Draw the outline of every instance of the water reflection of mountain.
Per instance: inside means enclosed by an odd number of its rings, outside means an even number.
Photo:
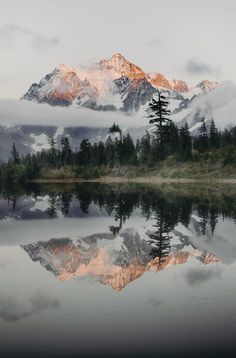
[[[121,290],[130,283],[140,277],[147,271],[157,272],[174,265],[184,264],[191,259],[197,260],[203,264],[207,264],[218,261],[217,257],[212,254],[194,247],[188,240],[186,234],[182,237],[173,232],[168,235],[172,242],[169,247],[168,251],[161,252],[160,247],[161,240],[156,238],[156,241],[150,240],[150,231],[140,234],[136,229],[130,228],[128,229],[122,229],[116,237],[111,233],[102,233],[93,235],[74,241],[68,238],[52,239],[47,242],[39,242],[22,246],[29,255],[33,261],[39,261],[41,265],[51,272],[59,279],[63,281],[78,276],[88,276],[102,284],[110,286],[117,291]],[[157,246],[160,250],[155,250]]]
[[[233,225],[236,217],[236,194],[229,190],[219,190],[200,188],[196,191],[185,187],[152,187],[132,185],[108,185],[89,183],[78,185],[72,188],[60,187],[38,187],[19,193],[12,191],[2,192],[2,199],[0,203],[0,217],[5,218],[14,218],[19,220],[40,219],[48,220],[60,218],[87,218],[86,225],[91,225],[95,217],[99,219],[103,227],[99,229],[101,233],[86,237],[86,229],[82,238],[78,241],[68,234],[68,238],[53,239],[23,246],[33,260],[39,262],[61,280],[65,280],[75,276],[89,275],[95,280],[111,286],[115,289],[120,290],[147,271],[158,271],[170,266],[183,263],[192,258],[200,261],[205,264],[219,260],[228,263],[235,261],[236,257],[236,247],[234,235],[220,229],[228,219],[227,225]],[[129,224],[130,220],[135,218],[137,223],[142,220],[147,223],[145,230],[141,230],[140,225]],[[109,225],[104,227],[101,221],[110,216]],[[67,230],[61,235],[67,238]],[[127,229],[134,226],[136,229]],[[58,233],[53,237],[59,237]]]

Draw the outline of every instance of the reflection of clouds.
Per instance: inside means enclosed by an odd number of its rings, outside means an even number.
[[[40,293],[38,293],[29,299],[29,307],[28,309],[20,303],[13,297],[0,297],[0,317],[3,321],[12,322],[18,321],[22,319],[26,318],[50,308],[54,309],[58,309],[60,305],[59,301],[55,299],[45,296]]]
[[[6,271],[11,264],[11,261],[4,261],[6,262],[1,262],[0,265],[0,270]]]
[[[147,303],[151,304],[154,308],[159,308],[164,302],[164,300],[160,298],[156,297],[152,297],[154,296],[150,297],[147,301]]]
[[[209,280],[214,279],[219,279],[221,275],[221,269],[218,267],[214,269],[200,267],[198,268],[193,268],[188,270],[186,274],[186,278],[187,282],[190,286],[192,286],[196,287]]]

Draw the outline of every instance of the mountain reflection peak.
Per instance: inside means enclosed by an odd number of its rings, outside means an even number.
[[[109,286],[116,291],[121,291],[130,283],[142,276],[146,272],[157,272],[168,268],[175,265],[180,265],[186,263],[190,258],[194,258],[205,264],[219,261],[214,255],[191,247],[191,251],[186,251],[186,245],[183,249],[179,246],[173,245],[168,254],[161,257],[160,255],[154,255],[153,244],[149,239],[149,235],[145,234],[142,237],[136,229],[131,228],[121,230],[119,237],[114,238],[112,234],[108,233],[101,233],[82,238],[75,242],[68,238],[52,239],[46,242],[40,242],[21,246],[29,255],[33,261],[39,261],[43,267],[54,274],[59,280],[64,281],[77,277],[87,276],[100,283]]]

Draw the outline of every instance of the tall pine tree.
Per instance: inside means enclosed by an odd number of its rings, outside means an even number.
[[[155,133],[157,142],[157,157],[161,160],[165,158],[169,151],[170,140],[170,136],[172,135],[174,129],[172,120],[169,117],[171,111],[167,109],[169,103],[164,95],[163,96],[159,90],[158,95],[157,101],[154,97],[149,104],[148,113],[149,111],[148,118],[150,118],[149,123],[155,125],[156,129]]]

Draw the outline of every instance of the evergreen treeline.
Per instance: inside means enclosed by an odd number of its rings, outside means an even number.
[[[220,131],[216,128],[213,118],[208,128],[203,118],[198,135],[192,138],[187,124],[179,129],[169,117],[168,102],[160,92],[157,99],[152,99],[149,105],[149,109],[148,113],[149,123],[154,125],[154,129],[148,132],[140,139],[138,139],[135,143],[128,132],[125,136],[118,125],[114,123],[109,129],[107,140],[96,143],[90,143],[88,139],[83,139],[80,144],[79,149],[73,150],[68,137],[62,137],[59,144],[51,134],[48,138],[49,149],[40,151],[36,154],[29,154],[21,158],[13,142],[11,157],[8,163],[2,164],[0,168],[0,179],[3,181],[13,181],[20,177],[23,181],[41,177],[42,170],[49,169],[59,169],[63,167],[71,167],[76,175],[80,175],[86,172],[88,176],[99,176],[99,168],[118,168],[121,166],[146,166],[151,167],[171,156],[177,161],[187,161],[205,159],[213,155],[213,159],[222,159],[222,165],[232,164],[236,164],[236,127]]]

